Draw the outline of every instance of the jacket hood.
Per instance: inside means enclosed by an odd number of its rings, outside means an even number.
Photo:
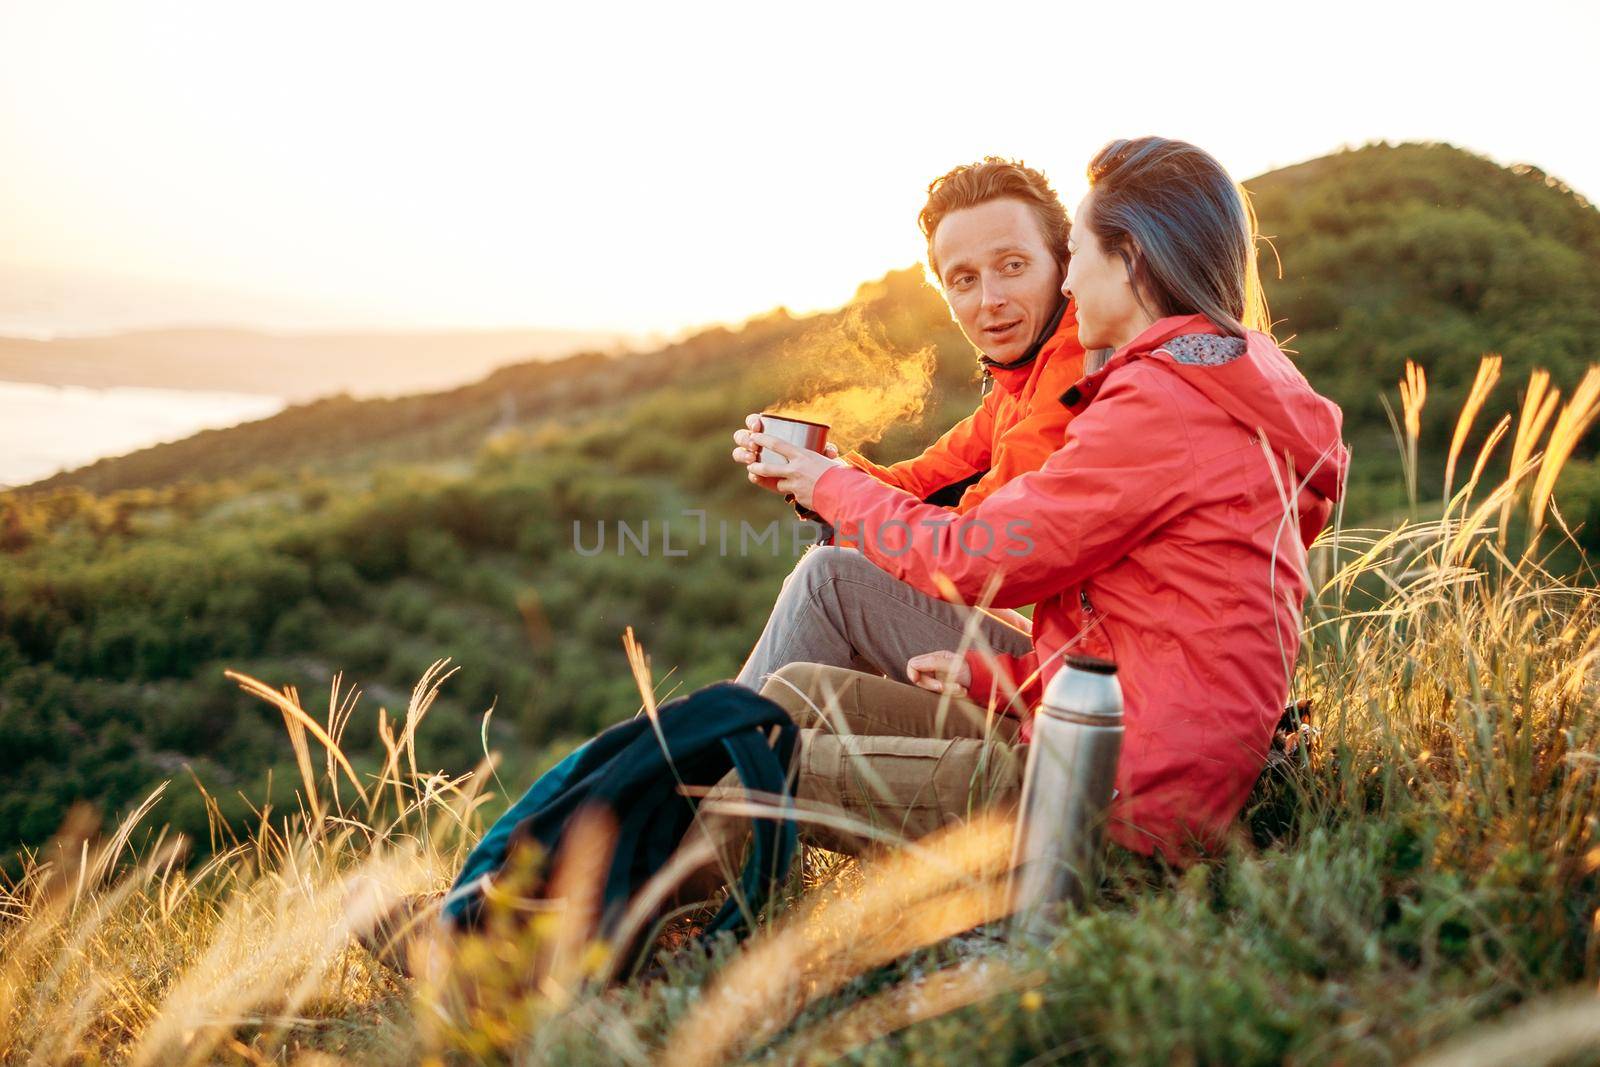
[[[1348,470],[1349,452],[1342,440],[1342,413],[1336,404],[1317,393],[1269,335],[1248,330],[1242,354],[1217,362],[1178,359],[1170,347],[1176,339],[1195,335],[1224,336],[1203,314],[1161,318],[1128,344],[1116,351],[1101,369],[1087,376],[1062,396],[1062,402],[1077,411],[1091,400],[1107,377],[1137,358],[1155,362],[1187,382],[1251,431],[1263,433],[1274,452],[1288,457],[1296,477],[1329,502],[1340,499]]]

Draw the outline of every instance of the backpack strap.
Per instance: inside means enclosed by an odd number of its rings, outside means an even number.
[[[729,895],[704,931],[707,938],[727,929],[739,934],[746,920],[765,908],[773,887],[787,876],[798,847],[796,820],[792,817],[793,797],[787,785],[787,774],[799,730],[787,721],[780,723],[776,747],[769,747],[761,729],[749,730],[724,738],[722,742],[746,791],[783,797],[782,813],[777,819],[753,819],[751,847],[736,886],[730,886]]]

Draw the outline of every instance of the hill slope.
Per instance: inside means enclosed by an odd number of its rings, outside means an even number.
[[[1311,381],[1340,402],[1357,433],[1384,424],[1376,396],[1381,385],[1398,380],[1408,357],[1428,369],[1437,420],[1452,416],[1484,352],[1503,353],[1507,380],[1525,382],[1528,371],[1541,365],[1568,387],[1600,353],[1600,211],[1535,167],[1505,167],[1444,145],[1375,145],[1272,172],[1250,182],[1264,234],[1272,235],[1284,269],[1279,281],[1270,251],[1262,261],[1272,307]]]
[[[1347,431],[1363,455],[1384,456],[1390,436],[1377,396],[1411,358],[1428,369],[1433,390],[1428,436],[1440,439],[1484,351],[1504,354],[1506,380],[1519,383],[1534,366],[1544,366],[1567,388],[1600,351],[1600,211],[1534,167],[1507,168],[1446,145],[1373,145],[1272,172],[1247,182],[1274,249],[1263,249],[1263,270],[1274,315],[1310,380],[1345,408]],[[473,385],[429,396],[362,402],[339,397],[292,409],[269,420],[106,461],[38,483],[38,489],[72,485],[102,491],[242,476],[258,465],[310,464],[352,469],[376,458],[471,453],[484,430],[678,381],[681,372],[704,373],[720,361],[747,365],[753,349],[795,339],[818,324],[779,314],[756,320],[742,331],[711,330],[657,352],[603,361],[591,358],[506,368]],[[902,344],[936,344],[943,383],[956,389],[970,379],[970,349],[952,328],[941,301],[912,268],[861,289],[855,306],[892,325]],[[942,394],[935,398],[953,419],[963,406]],[[941,427],[937,414],[922,436],[901,442],[909,448]],[[1380,476],[1393,475],[1382,458]]]

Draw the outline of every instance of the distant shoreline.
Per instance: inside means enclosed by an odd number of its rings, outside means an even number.
[[[269,417],[289,406],[286,398],[216,390],[188,390],[119,385],[101,387],[21,381],[0,378],[0,491],[13,490],[102,459],[189,437],[196,433]]]

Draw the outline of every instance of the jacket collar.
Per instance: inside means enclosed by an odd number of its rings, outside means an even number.
[[[1162,318],[1153,323],[1131,341],[1116,350],[1100,368],[1086,375],[1061,395],[1060,401],[1077,415],[1095,398],[1108,375],[1130,362],[1149,354],[1174,337],[1198,333],[1218,335],[1222,332],[1204,315],[1195,314]]]
[[[978,360],[984,371],[983,395],[987,395],[993,385],[997,384],[1005,392],[1014,394],[1020,391],[1033,374],[1035,364],[1041,357],[1052,353],[1076,326],[1075,308],[1064,298],[1059,301],[1053,314],[1024,355],[1009,363],[998,363],[986,356],[980,356]]]

